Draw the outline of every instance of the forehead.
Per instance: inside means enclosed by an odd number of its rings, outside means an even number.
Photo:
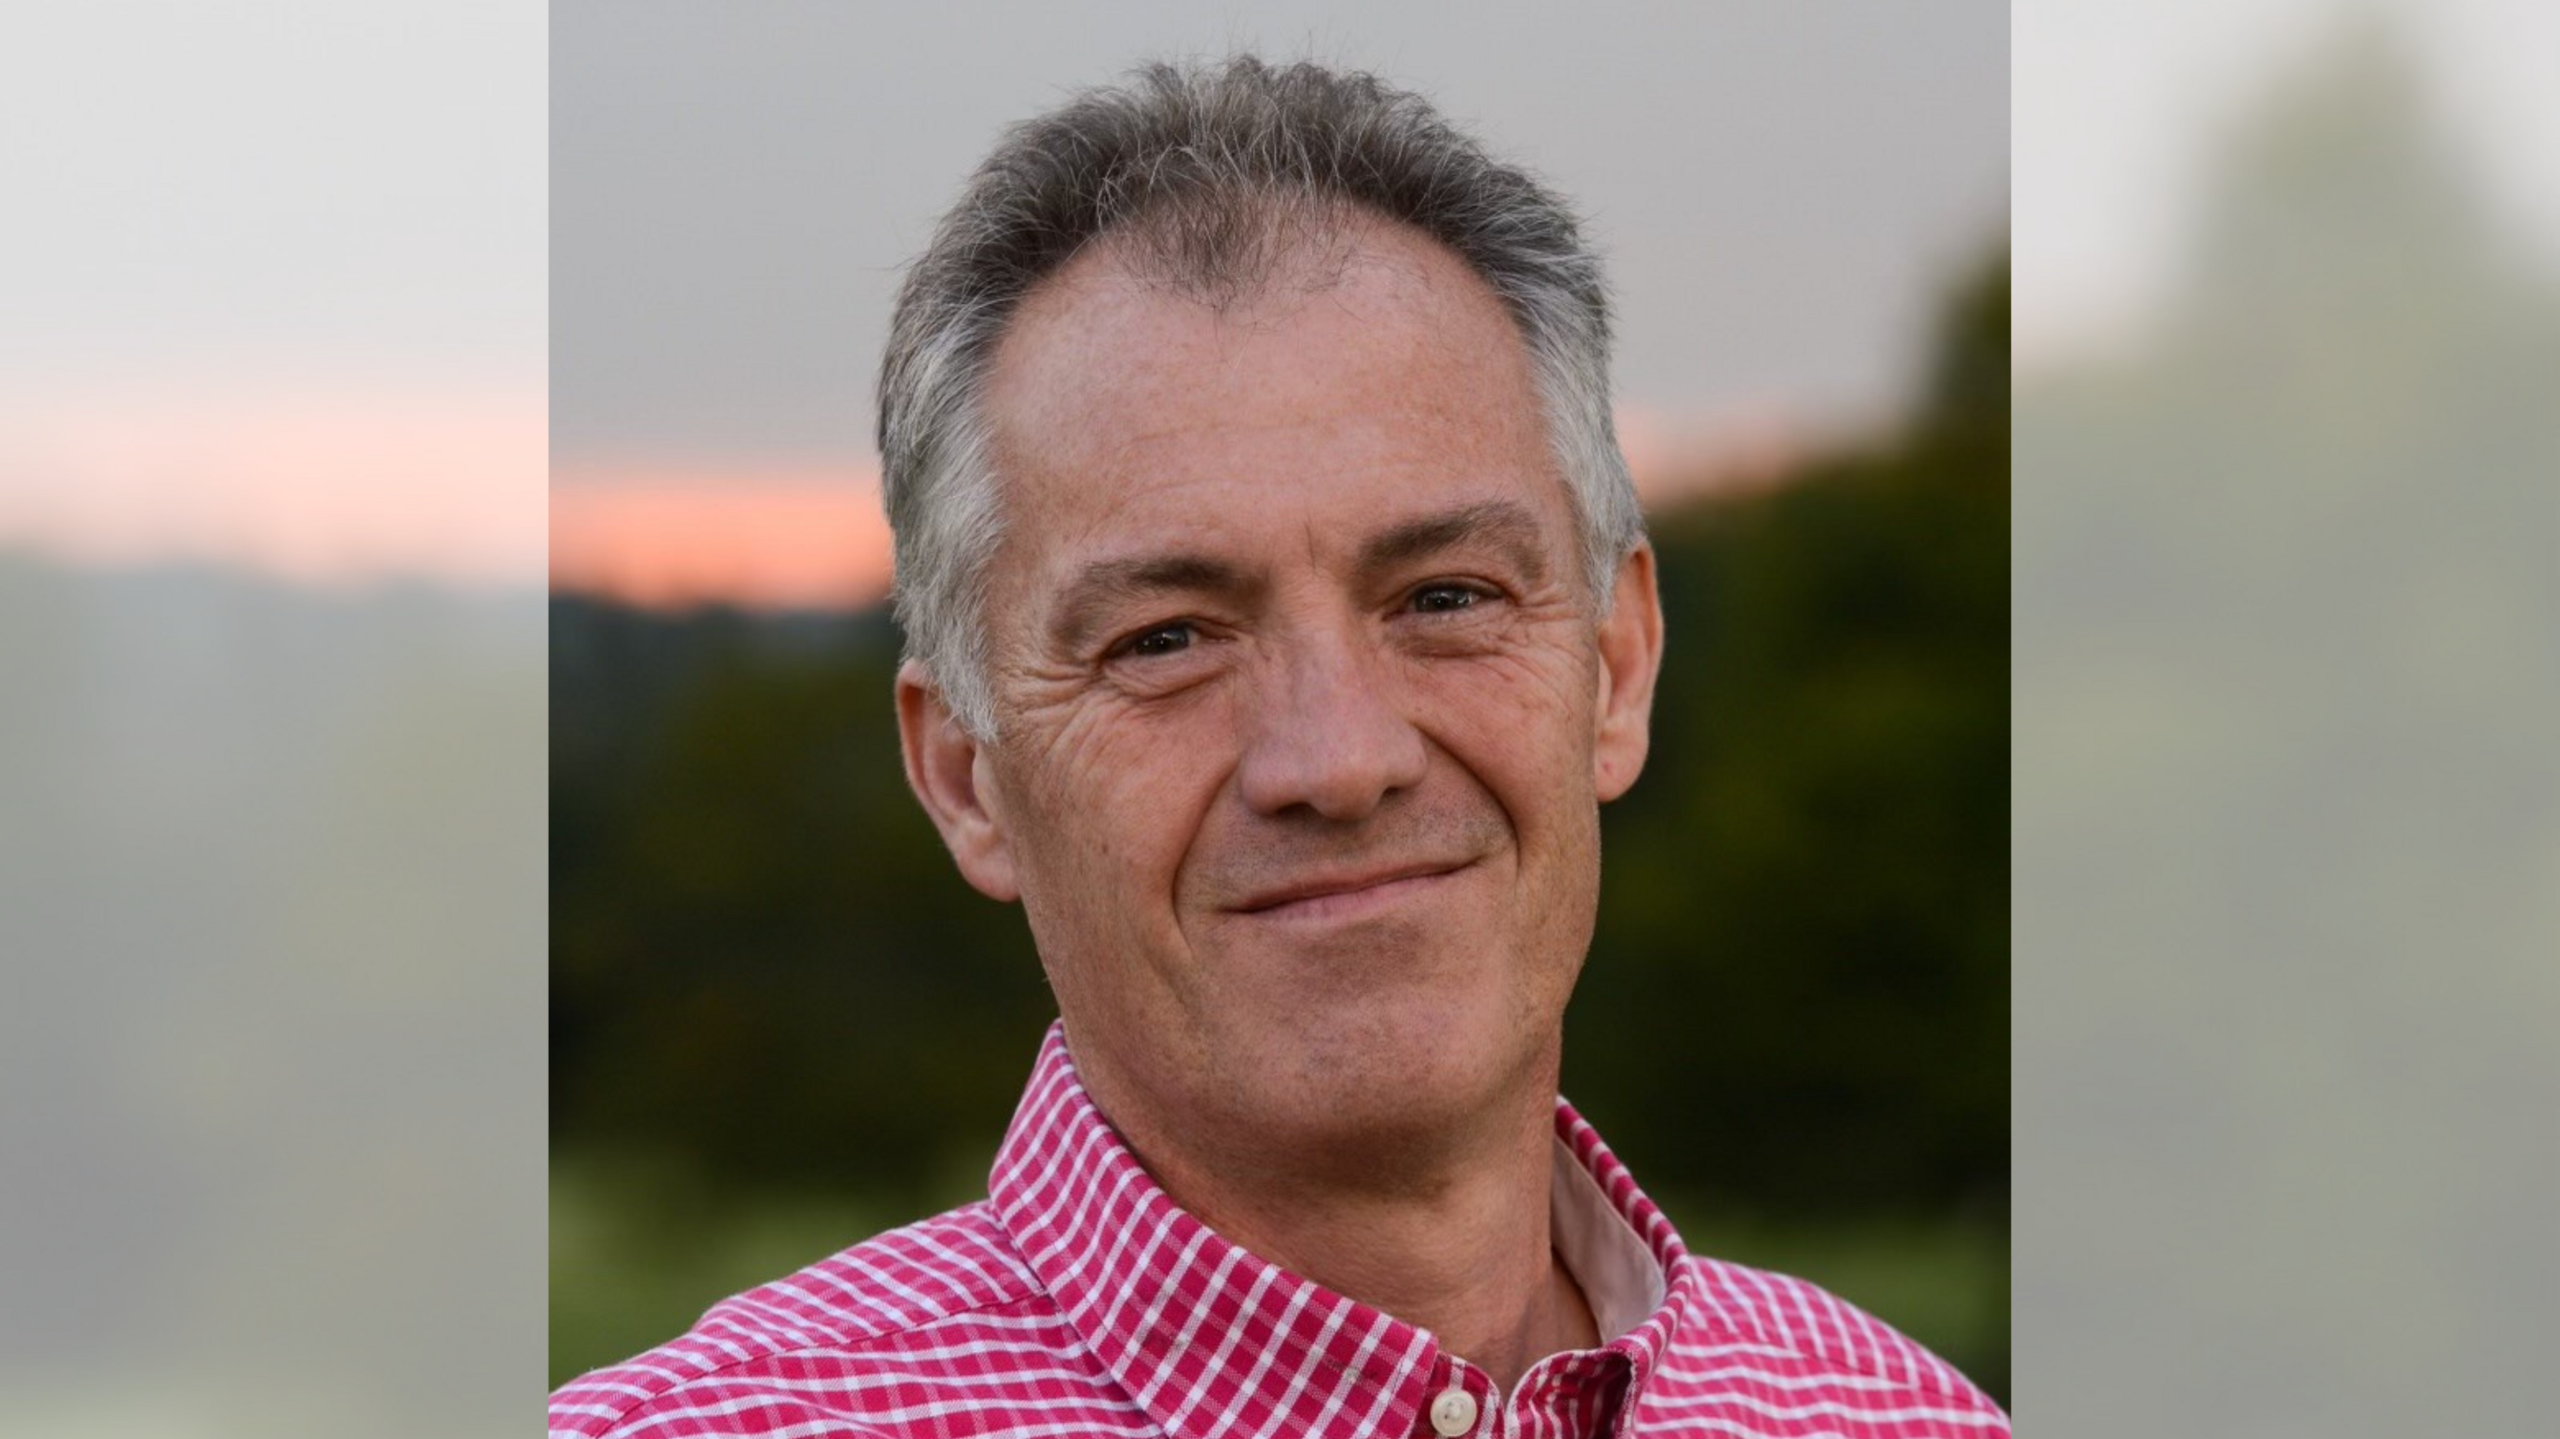
[[[1143,537],[1169,526],[1235,521],[1248,529],[1360,507],[1412,512],[1474,499],[1531,497],[1540,513],[1567,512],[1526,348],[1498,297],[1458,257],[1419,232],[1380,221],[1343,244],[1278,269],[1267,286],[1241,303],[1210,305],[1147,277],[1103,245],[1079,257],[1026,299],[995,355],[985,396],[1012,565],[1065,560],[1064,552]]]

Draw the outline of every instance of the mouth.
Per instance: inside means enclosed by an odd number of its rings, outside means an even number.
[[[1472,865],[1471,861],[1405,866],[1357,874],[1323,877],[1266,891],[1233,908],[1235,913],[1279,920],[1324,920],[1356,917],[1425,893]]]

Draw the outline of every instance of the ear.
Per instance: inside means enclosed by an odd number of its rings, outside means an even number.
[[[1641,771],[1649,749],[1650,712],[1663,649],[1663,621],[1656,583],[1654,555],[1649,545],[1641,543],[1622,563],[1615,583],[1613,608],[1598,630],[1599,675],[1595,721],[1594,778],[1599,801],[1608,802],[1627,792]]]
[[[984,895],[1001,902],[1014,902],[1020,895],[1000,804],[996,803],[984,747],[954,719],[941,694],[921,665],[911,661],[902,664],[896,678],[896,704],[905,769],[912,789],[940,833],[964,878]]]

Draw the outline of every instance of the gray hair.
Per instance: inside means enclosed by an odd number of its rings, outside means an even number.
[[[878,393],[884,497],[895,540],[896,606],[910,658],[921,663],[959,724],[983,741],[997,728],[980,585],[1002,530],[981,392],[995,348],[1018,304],[1043,279],[1102,237],[1133,242],[1151,273],[1221,307],[1253,293],[1296,248],[1356,217],[1378,217],[1419,229],[1452,250],[1492,287],[1523,334],[1581,533],[1588,580],[1605,614],[1619,563],[1643,541],[1643,522],[1610,417],[1608,302],[1600,268],[1568,206],[1523,170],[1499,162],[1415,94],[1304,62],[1276,69],[1248,55],[1213,65],[1146,65],[1123,87],[1083,91],[1060,108],[1008,131],[910,268],[897,300]]]

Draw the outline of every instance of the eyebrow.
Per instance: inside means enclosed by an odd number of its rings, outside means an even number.
[[[1048,629],[1054,645],[1070,654],[1085,649],[1114,607],[1170,594],[1204,594],[1242,602],[1262,588],[1262,582],[1231,562],[1198,553],[1176,552],[1097,561],[1083,567],[1064,588]],[[1470,544],[1489,544],[1503,551],[1531,584],[1542,583],[1548,575],[1537,520],[1525,506],[1509,500],[1488,500],[1401,523],[1366,540],[1359,549],[1358,568],[1370,574]]]
[[[1400,524],[1366,541],[1360,551],[1360,567],[1370,573],[1470,544],[1489,544],[1504,551],[1533,585],[1546,579],[1546,563],[1539,543],[1540,533],[1536,519],[1525,506],[1510,500],[1488,500]]]
[[[1108,609],[1120,604],[1170,593],[1208,594],[1239,599],[1258,587],[1238,566],[1200,554],[1173,553],[1094,562],[1084,567],[1065,588],[1049,629],[1053,639],[1063,650],[1079,651],[1090,641]]]

